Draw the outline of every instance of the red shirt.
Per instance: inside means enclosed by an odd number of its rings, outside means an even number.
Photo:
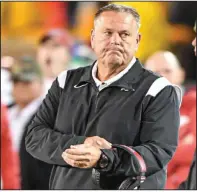
[[[1,177],[2,181],[3,189],[20,189],[19,169],[18,160],[18,155],[13,151],[11,137],[10,138],[10,133],[7,117],[7,111],[6,107],[1,104]]]
[[[181,182],[182,183],[187,178],[192,161],[194,153],[196,146],[196,90],[191,90],[185,94],[183,98],[182,104],[180,109],[181,121],[182,122],[180,127],[179,136],[179,143],[176,151],[172,159],[168,165],[168,177],[167,182],[166,189],[177,189]]]

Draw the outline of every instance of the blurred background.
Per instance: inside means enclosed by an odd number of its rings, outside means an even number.
[[[34,159],[26,153],[24,143],[24,138],[27,126],[40,104],[55,78],[64,70],[90,65],[97,59],[90,46],[90,36],[93,25],[94,15],[99,8],[110,3],[106,1],[98,2],[79,2],[1,2],[1,112],[1,122],[2,126],[1,135],[2,148],[1,153],[1,180],[3,189],[48,189],[48,181],[52,167]],[[195,88],[196,80],[196,59],[191,43],[195,36],[194,25],[196,18],[197,2],[112,2],[115,3],[134,7],[139,13],[141,17],[141,26],[140,31],[142,37],[139,49],[136,55],[147,68],[161,74],[167,78],[173,83],[178,84],[182,89],[184,94],[181,112],[181,124],[179,149],[169,165],[168,174],[167,189],[175,189],[187,176],[195,147],[196,133],[194,129],[196,129],[194,112],[191,113],[196,104],[196,92]],[[190,152],[186,155],[187,150],[190,146]],[[8,152],[13,155],[7,156]]]

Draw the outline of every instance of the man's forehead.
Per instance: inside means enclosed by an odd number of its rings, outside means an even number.
[[[105,12],[104,12],[97,18],[96,23],[101,25],[105,25],[122,24],[127,25],[136,24],[135,18],[131,15],[133,14],[122,12],[107,11]]]

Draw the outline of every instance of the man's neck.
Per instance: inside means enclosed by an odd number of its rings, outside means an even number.
[[[117,65],[112,68],[111,67],[107,67],[102,63],[98,63],[98,68],[96,76],[101,82],[105,81],[115,76],[125,69],[128,65]]]

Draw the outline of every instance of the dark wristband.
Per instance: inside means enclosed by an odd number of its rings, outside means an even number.
[[[109,159],[108,158],[102,151],[101,149],[101,154],[100,158],[97,163],[95,167],[97,169],[103,169],[107,167],[109,163]]]

